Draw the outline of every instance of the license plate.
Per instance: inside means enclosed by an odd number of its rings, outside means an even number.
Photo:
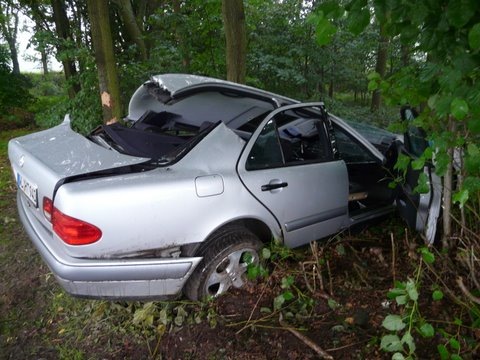
[[[36,185],[31,182],[23,176],[18,172],[16,174],[16,180],[18,188],[24,193],[29,200],[33,203],[35,207],[38,207],[38,190]]]

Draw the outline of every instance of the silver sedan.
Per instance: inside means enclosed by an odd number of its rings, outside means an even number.
[[[72,295],[95,298],[156,298],[179,295],[182,291],[193,300],[221,294],[231,287],[242,287],[247,266],[258,262],[260,247],[274,239],[289,247],[297,247],[389,213],[397,207],[410,225],[418,230],[426,229],[431,241],[438,210],[431,211],[432,205],[439,207],[438,180],[430,181],[431,191],[427,194],[415,194],[407,183],[419,177],[413,171],[404,187],[390,188],[393,166],[399,153],[408,152],[399,137],[386,131],[365,125],[352,125],[326,112],[323,103],[303,103],[265,91],[220,80],[192,75],[168,74],[153,77],[133,93],[125,123],[100,126],[85,137],[71,130],[68,114],[60,125],[50,129],[11,140],[9,144],[9,156],[18,187],[18,209],[21,220],[32,241],[63,288]]]

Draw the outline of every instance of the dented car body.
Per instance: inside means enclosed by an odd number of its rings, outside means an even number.
[[[438,216],[440,195],[430,169],[426,167],[432,188],[428,194],[414,194],[413,185],[419,175],[412,171],[407,184],[395,189],[389,187],[399,151],[408,153],[397,135],[366,125],[350,125],[341,119],[327,113],[322,103],[303,103],[265,91],[220,80],[191,75],[168,74],[155,76],[140,87],[131,98],[127,119],[128,126],[117,124],[101,126],[85,137],[73,131],[67,115],[63,123],[51,129],[11,140],[9,144],[9,156],[19,190],[17,197],[20,218],[32,241],[64,289],[73,295],[96,298],[155,298],[177,295],[183,291],[191,300],[222,294],[231,286],[241,287],[248,264],[258,261],[258,252],[262,244],[275,239],[290,247],[297,247],[389,213],[398,208],[411,227],[421,231],[429,228],[429,242],[434,238],[434,225]]]

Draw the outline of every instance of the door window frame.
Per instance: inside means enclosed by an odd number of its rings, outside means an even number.
[[[274,110],[265,117],[253,133],[240,155],[239,162],[246,171],[254,171],[287,167],[296,166],[301,166],[326,162],[335,161],[334,152],[330,138],[330,133],[328,129],[328,123],[329,119],[323,102],[314,102],[312,103],[300,103],[291,105],[283,106]],[[286,111],[313,107],[318,109],[319,115],[320,125],[317,129],[319,137],[320,145],[324,147],[326,155],[323,159],[316,159],[294,162],[286,162],[285,159],[284,150],[281,144],[276,121],[274,119],[276,115]],[[247,166],[250,154],[254,146],[265,127],[272,118],[274,121],[275,135],[281,155],[282,161],[281,165],[268,166],[256,168],[250,168]]]

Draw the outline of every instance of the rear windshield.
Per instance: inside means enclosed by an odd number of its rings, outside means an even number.
[[[104,125],[94,130],[90,135],[90,139],[104,146],[109,147],[124,154],[154,159],[162,162],[169,163],[175,160],[184,154],[203,138],[213,128],[215,124],[210,122],[205,122],[198,127],[187,124],[181,123],[181,116],[165,112],[159,113],[148,112],[130,127],[119,123],[108,125]]]

